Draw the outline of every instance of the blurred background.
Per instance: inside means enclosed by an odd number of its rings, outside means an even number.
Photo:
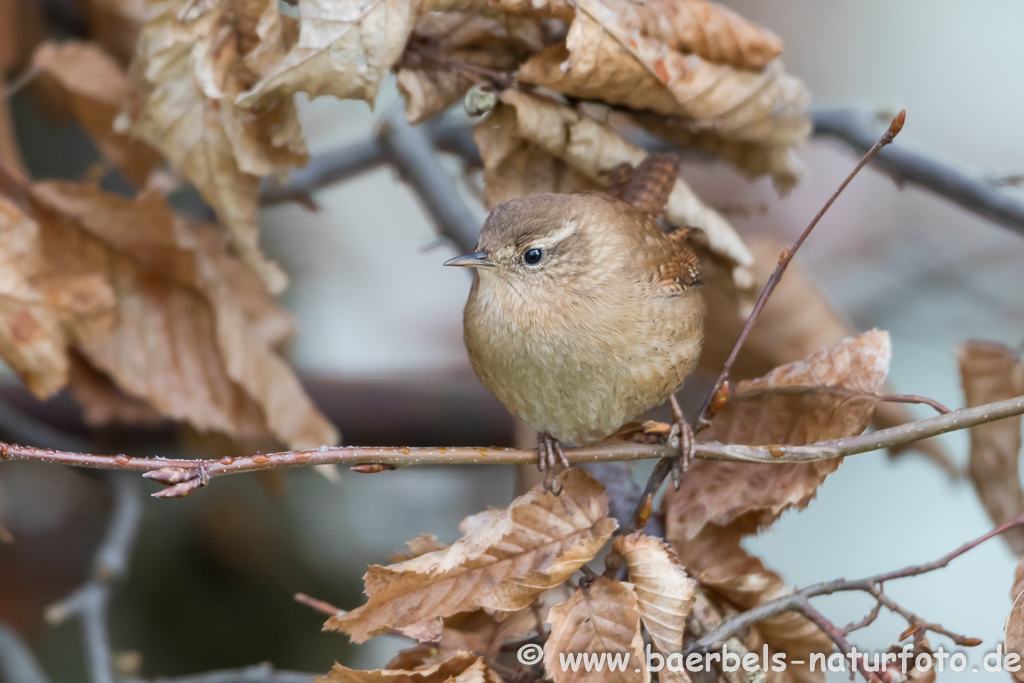
[[[489,505],[505,506],[513,496],[514,472],[504,467],[418,468],[369,476],[344,472],[335,484],[311,471],[293,471],[274,481],[234,476],[182,501],[145,500],[144,522],[127,581],[112,606],[112,639],[119,651],[141,653],[142,675],[172,675],[269,661],[282,668],[325,673],[335,660],[357,667],[382,666],[402,642],[384,637],[354,649],[341,634],[321,633],[322,616],[291,600],[298,590],[350,609],[361,603],[362,573],[423,531],[452,542],[460,519]],[[474,379],[461,342],[461,313],[470,282],[465,273],[440,267],[455,251],[439,241],[432,221],[393,170],[384,166],[317,193],[318,214],[291,203],[261,212],[264,248],[292,277],[283,299],[299,323],[290,356],[320,407],[341,428],[344,443],[366,445],[501,445],[513,442],[513,421]],[[967,3],[939,0],[835,2],[730,0],[727,5],[783,37],[787,69],[807,82],[817,105],[861,104],[908,114],[900,142],[983,175],[1002,176],[1024,172],[1024,40],[1024,4],[1014,0]],[[901,188],[869,167],[842,196],[796,259],[858,331],[876,327],[891,331],[894,347],[891,383],[899,393],[927,395],[953,408],[963,405],[956,346],[973,337],[1019,346],[1024,337],[1024,238],[917,188]],[[790,514],[747,546],[794,585],[874,573],[936,558],[992,526],[968,482],[952,480],[932,463],[912,454],[894,461],[881,452],[850,457],[805,512]],[[82,654],[74,623],[54,629],[43,622],[43,609],[83,581],[111,505],[108,488],[94,473],[20,463],[0,468],[0,518],[16,540],[0,547],[0,618],[26,637],[55,681],[79,681]],[[895,600],[954,630],[985,639],[969,656],[972,668],[1001,641],[1016,558],[995,541],[971,552],[944,570],[885,587]],[[808,177],[784,200],[765,181],[749,182],[722,163],[689,161],[683,176],[708,204],[768,207],[730,220],[742,232],[792,240],[852,167],[857,157],[836,142],[815,138],[800,152]],[[29,98],[19,93],[10,103],[26,163],[37,177],[77,178],[98,157],[80,129],[50,126]],[[364,104],[324,98],[303,104],[300,115],[313,156],[365,139],[400,101],[389,81],[372,113]],[[38,405],[10,374],[1,391],[6,402],[34,420],[84,434],[74,403],[63,397]],[[821,606],[839,625],[862,617],[873,605],[864,595],[823,598]],[[885,615],[856,640],[867,651],[885,650],[904,624]],[[138,447],[165,454],[188,452],[169,428],[160,441],[149,435]],[[941,437],[957,463],[966,463],[968,437],[962,432]],[[88,436],[120,450],[132,434],[105,432]],[[470,187],[465,194],[481,221],[486,214]],[[457,159],[444,159],[454,174],[462,173]],[[634,475],[642,481],[650,465],[637,465]],[[139,667],[139,657],[126,656],[125,667]],[[697,393],[706,376],[687,385]]]

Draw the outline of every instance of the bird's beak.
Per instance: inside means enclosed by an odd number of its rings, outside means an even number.
[[[443,266],[451,266],[477,268],[484,267],[495,267],[494,263],[488,260],[488,254],[485,252],[477,252],[472,254],[455,257],[444,262]]]

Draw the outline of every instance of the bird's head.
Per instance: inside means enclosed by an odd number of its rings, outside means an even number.
[[[613,253],[617,242],[615,231],[603,229],[612,226],[616,212],[631,207],[609,197],[593,194],[533,194],[510,200],[498,206],[492,211],[483,225],[475,253],[450,259],[444,265],[476,268],[483,280],[496,277],[517,289],[535,287],[572,286],[588,275],[593,275],[594,266],[608,261],[601,256]]]

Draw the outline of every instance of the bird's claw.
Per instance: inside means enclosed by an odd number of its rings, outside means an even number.
[[[671,467],[671,476],[675,490],[679,490],[682,479],[688,471],[695,449],[695,435],[692,427],[686,420],[676,397],[673,394],[670,398],[674,422],[669,433],[669,443],[673,443],[673,439],[678,440],[680,453],[678,458],[673,459]]]
[[[560,464],[565,469],[569,469],[570,465],[562,449],[559,441],[546,434],[541,434],[538,439],[538,469],[545,474],[544,483],[544,489],[551,492],[556,496],[561,493],[561,487],[556,489],[554,484],[555,470],[556,466]]]

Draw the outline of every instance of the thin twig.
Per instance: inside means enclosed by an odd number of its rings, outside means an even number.
[[[328,616],[338,616],[346,613],[346,611],[331,604],[321,600],[314,598],[303,593],[296,593],[292,598],[297,602]]]
[[[317,449],[214,459],[182,459],[129,457],[124,455],[101,455],[45,449],[0,443],[0,461],[32,461],[99,469],[145,472],[147,477],[170,487],[154,495],[158,497],[179,497],[205,485],[214,477],[262,470],[332,464],[349,466],[379,464],[392,468],[427,465],[481,465],[536,464],[537,452],[532,449],[453,447],[322,447]],[[704,459],[771,464],[819,461],[883,449],[1024,413],[1024,395],[981,406],[965,409],[857,436],[799,446],[785,445],[754,446],[713,442],[696,444],[694,456]],[[676,452],[670,445],[623,442],[611,442],[597,446],[562,449],[571,464],[668,458]]]
[[[876,600],[875,605],[869,613],[862,619],[851,623],[842,628],[842,632],[847,635],[855,631],[868,627],[876,621],[880,613],[883,606],[882,602]]]
[[[774,271],[769,278],[729,354],[714,384],[693,421],[694,432],[698,432],[705,426],[709,408],[728,378],[732,366],[765,305],[796,253],[827,211],[862,168],[886,145],[890,144],[903,127],[905,120],[905,110],[902,110],[893,120],[888,129],[868,151],[810,222],[791,247],[784,250]],[[649,477],[632,523],[620,529],[620,533],[627,533],[636,528],[642,528],[644,519],[640,515],[650,507],[654,497],[672,468],[672,460],[666,459],[657,464]]]
[[[6,100],[12,97],[32,81],[35,77],[39,75],[39,69],[32,65],[9,83],[0,92],[0,100]]]
[[[0,678],[9,683],[49,683],[49,680],[30,649],[12,629],[0,623]]]
[[[915,565],[858,580],[839,579],[812,585],[754,607],[723,622],[721,626],[689,645],[683,652],[706,651],[733,636],[744,631],[759,621],[789,611],[797,611],[810,598],[842,592],[857,591],[868,593],[891,609],[894,602],[882,593],[881,586],[889,581],[923,574],[946,567],[951,561],[1011,528],[1024,524],[1024,514],[1017,517],[966,543],[934,561]],[[900,606],[896,612],[918,627],[913,630],[924,630],[923,627],[950,637],[960,644],[970,646],[980,644],[980,640],[962,636],[941,628],[929,628],[936,625],[919,623],[921,618]]]
[[[47,621],[59,624],[74,615],[80,620],[90,679],[94,683],[113,683],[114,675],[111,657],[112,652],[107,624],[107,612],[113,585],[125,575],[130,555],[141,519],[142,508],[138,480],[132,477],[116,476],[113,480],[114,504],[107,533],[94,558],[90,579],[67,598],[47,609]]]
[[[809,603],[805,597],[797,599],[794,609],[817,626],[825,635],[829,637],[841,652],[850,660],[853,671],[858,672],[870,683],[876,683],[880,680],[876,674],[859,668],[853,645],[849,642],[843,630],[838,627]]]

